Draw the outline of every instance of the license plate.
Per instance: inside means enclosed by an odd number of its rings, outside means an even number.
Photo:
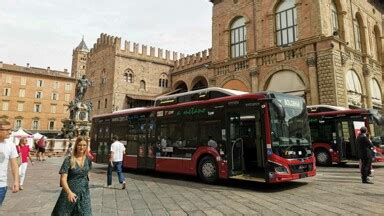
[[[299,169],[304,169],[308,166],[304,165],[301,165],[300,164]]]

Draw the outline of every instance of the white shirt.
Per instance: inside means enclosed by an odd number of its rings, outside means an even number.
[[[125,151],[125,147],[124,146],[121,142],[117,141],[115,141],[115,142],[111,144],[111,148],[110,151],[113,152],[113,156],[112,161],[115,162],[123,161],[123,155]]]
[[[16,145],[12,143],[9,139],[3,140],[5,141],[0,142],[0,187],[5,187],[8,185],[7,184],[8,164],[10,159],[18,157],[18,154],[16,149]]]

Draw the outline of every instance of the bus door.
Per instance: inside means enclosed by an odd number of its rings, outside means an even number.
[[[228,113],[227,119],[228,123],[227,148],[230,150],[228,159],[230,170],[230,175],[234,176],[238,175],[242,175],[241,178],[250,180],[261,181],[265,181],[265,175],[264,162],[265,148],[263,148],[263,137],[261,131],[261,116],[259,112],[248,112],[240,111],[238,112]]]
[[[353,125],[351,121],[343,119],[345,120],[336,121],[337,131],[336,130],[337,137],[336,142],[339,153],[340,160],[343,160],[355,158],[356,154],[356,150],[354,132]]]
[[[138,122],[138,168],[153,169],[155,168],[155,135],[154,120],[152,119],[140,119]]]
[[[96,143],[97,147],[96,152],[97,153],[96,158],[96,162],[99,163],[108,163],[109,159],[110,146],[111,142],[110,133],[110,122],[100,122],[96,130],[97,130],[97,139]]]
[[[345,139],[344,132],[347,130],[343,129],[343,124],[344,126],[346,125],[341,122],[343,121],[336,121],[336,148],[339,153],[339,156],[340,160],[345,160],[346,158],[346,153],[345,149],[346,145],[345,144]]]
[[[228,130],[227,137],[227,142],[226,147],[228,154],[228,165],[230,172],[230,176],[238,175],[242,174],[245,169],[243,157],[244,151],[243,147],[244,143],[243,144],[244,140],[241,138],[240,133],[240,114],[238,113],[228,113],[227,116],[227,132]]]

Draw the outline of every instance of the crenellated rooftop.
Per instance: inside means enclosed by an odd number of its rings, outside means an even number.
[[[211,49],[209,49],[190,55],[185,56],[187,57],[181,56],[180,58],[174,62],[174,66],[173,71],[177,71],[182,70],[188,68],[195,67],[204,64],[209,63],[211,60]]]
[[[145,56],[155,58],[166,60],[171,60],[173,61],[179,59],[184,54],[180,54],[180,57],[178,52],[172,52],[171,51],[146,45],[133,42],[129,41],[125,41],[124,45],[125,43],[124,49],[120,50],[128,53],[137,54],[143,56]],[[171,54],[171,52],[172,53],[172,57]]]
[[[93,47],[90,52],[91,55],[101,49],[108,47],[115,49],[118,54],[132,56],[130,57],[144,58],[147,60],[159,60],[168,62],[172,62],[184,56],[184,54],[178,54],[180,53],[150,46],[129,41],[124,41],[123,45],[121,39],[122,38],[109,35],[102,33]]]
[[[105,34],[106,33],[101,33],[99,39],[98,37],[97,41],[93,46],[93,48],[91,48],[90,53],[91,55],[96,52],[100,50],[98,49],[102,49],[107,47],[111,47],[116,49],[120,49],[121,43],[121,38]]]

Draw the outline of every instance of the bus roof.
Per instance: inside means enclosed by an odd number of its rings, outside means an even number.
[[[183,103],[193,101],[206,100],[230,96],[239,95],[250,94],[247,92],[239,91],[235,90],[215,87],[209,87],[211,88],[207,88],[196,90],[174,94],[162,96],[156,98],[154,104],[154,106],[167,106],[167,105]]]
[[[349,115],[351,116],[356,115],[361,115],[365,114],[367,115],[372,114],[366,109],[348,109],[344,110],[331,111],[319,112],[309,112],[308,114],[309,116],[318,117],[324,116],[331,117],[339,117]]]
[[[308,113],[320,112],[333,111],[340,111],[349,110],[349,108],[342,107],[338,106],[334,106],[330,105],[321,104],[319,105],[308,105],[307,108]]]
[[[188,95],[199,93],[204,93],[212,91],[216,91],[221,92],[229,96],[232,95],[238,95],[249,94],[249,92],[240,91],[236,90],[222,88],[216,87],[209,87],[211,88],[207,88],[196,90],[185,92],[169,95],[164,96],[160,96],[155,99],[155,100],[159,100],[164,99],[171,98]]]
[[[256,99],[271,98],[275,98],[275,95],[285,95],[290,97],[294,97],[301,98],[297,96],[287,95],[283,93],[273,92],[266,92],[250,93],[242,92],[239,94],[231,95],[223,97],[213,98],[205,100],[186,101],[188,102],[171,104],[163,106],[140,107],[116,111],[112,113],[102,114],[93,116],[92,119],[99,118],[116,116],[130,114],[149,112],[169,109],[173,109],[181,107],[185,107],[197,105],[201,105],[229,101],[247,99]],[[239,90],[235,92],[240,92]]]
[[[309,117],[320,118],[339,118],[349,116],[361,116],[361,117],[365,116],[369,116],[379,125],[384,125],[384,119],[382,115],[377,111],[379,110],[360,108],[362,109],[351,109],[334,111],[318,112],[314,112],[310,113],[309,111],[308,115]]]
[[[97,115],[93,116],[92,119],[106,117],[116,116],[124,114],[128,114],[139,113],[148,112],[167,109],[172,109],[174,108],[190,106],[202,104],[208,104],[212,103],[228,101],[240,99],[253,99],[264,98],[268,97],[269,93],[270,92],[261,92],[259,93],[250,93],[225,97],[211,99],[207,100],[197,101],[193,101],[177,104],[173,104],[165,106],[153,107],[154,106],[148,107],[143,107],[133,108],[116,111],[112,113],[109,113]]]

